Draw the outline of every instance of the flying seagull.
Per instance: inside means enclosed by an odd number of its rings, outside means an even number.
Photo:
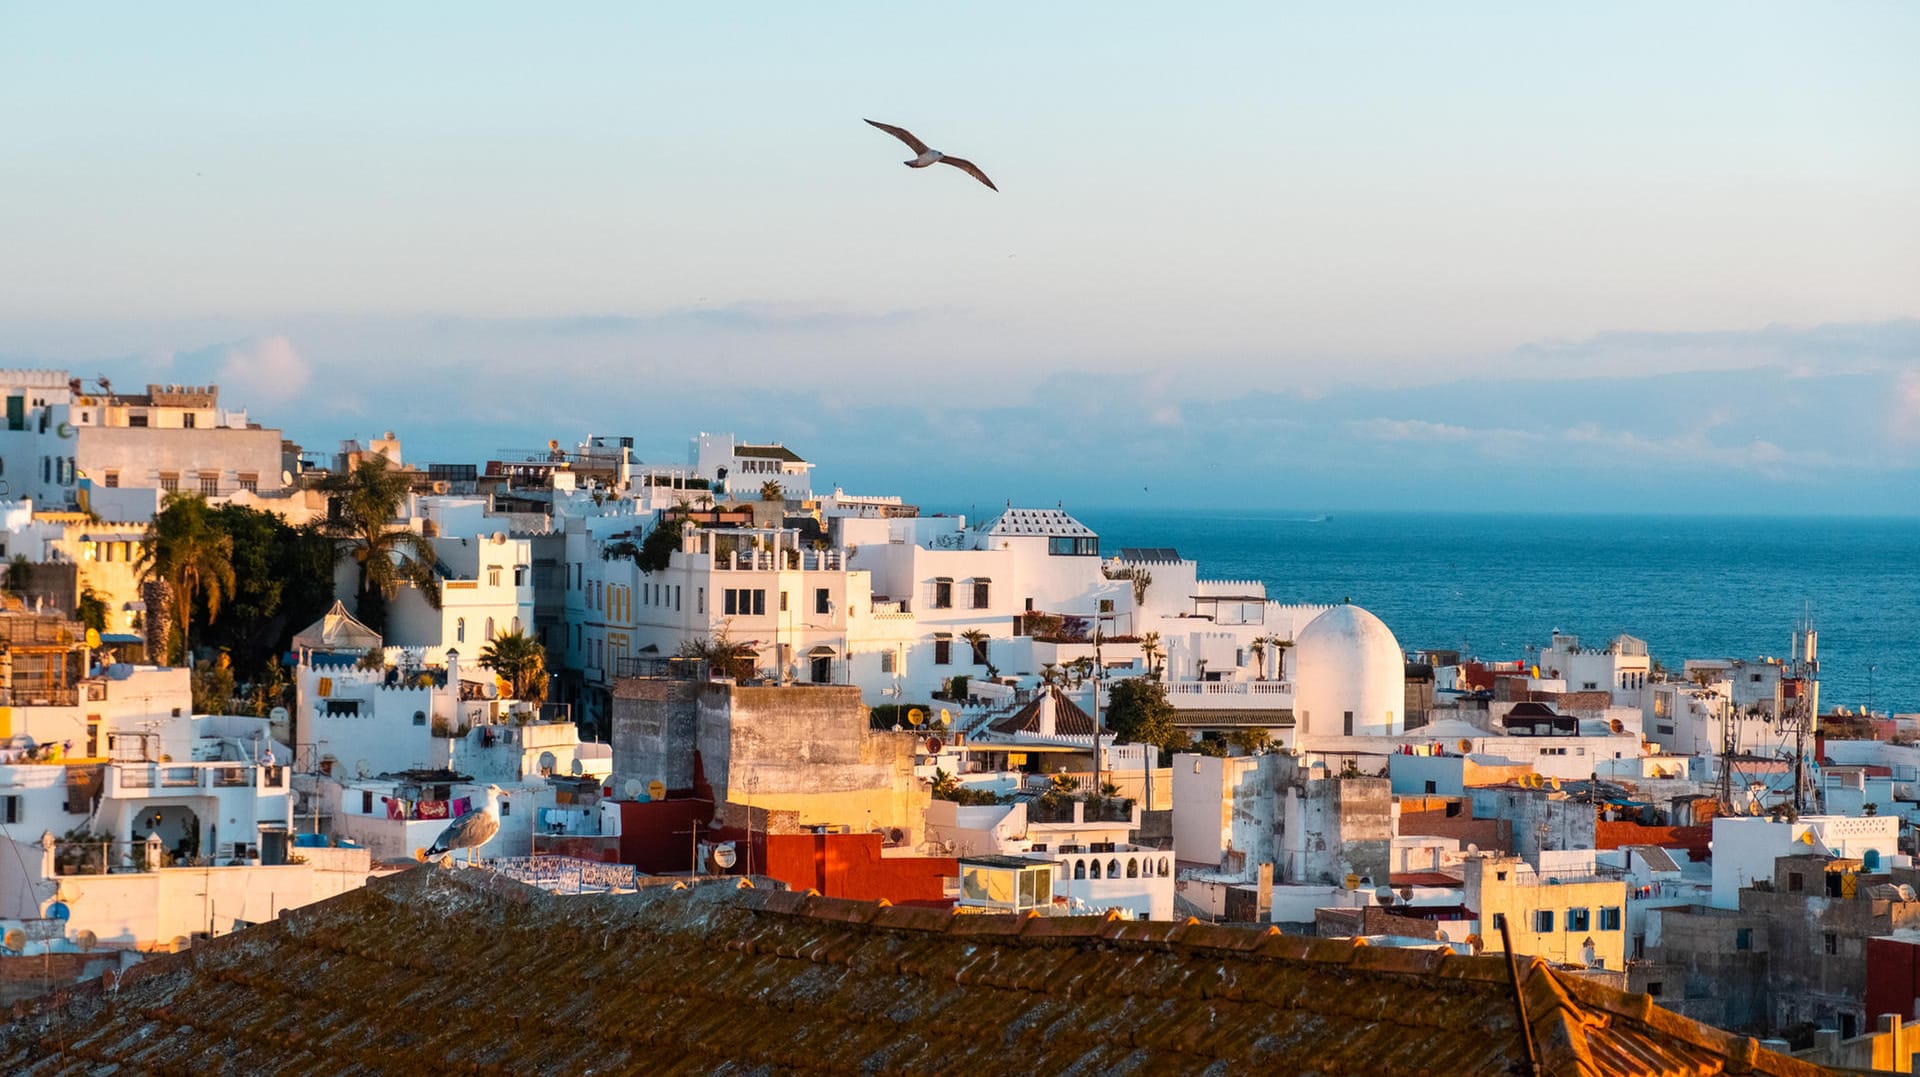
[[[472,865],[475,851],[494,837],[499,830],[500,800],[503,793],[499,786],[491,784],[486,787],[486,801],[481,807],[465,812],[446,827],[431,847],[417,853],[417,859],[426,862],[459,849],[468,849],[468,866]]]
[[[904,162],[908,167],[923,168],[935,163],[944,163],[961,169],[997,192],[997,188],[984,172],[970,161],[961,158],[949,156],[931,149],[907,129],[867,119],[867,123],[898,138],[918,155],[915,159]]]

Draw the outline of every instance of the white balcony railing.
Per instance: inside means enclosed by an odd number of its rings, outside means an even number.
[[[182,790],[215,790],[237,788],[253,788],[264,792],[284,791],[287,787],[287,772],[284,766],[263,766],[241,761],[196,763],[122,763],[109,765],[103,795],[109,797],[144,797],[152,795],[180,795]]]
[[[1278,709],[1291,707],[1295,688],[1290,681],[1262,681],[1242,682],[1220,681],[1175,681],[1166,685],[1166,694],[1169,702],[1177,709]]]

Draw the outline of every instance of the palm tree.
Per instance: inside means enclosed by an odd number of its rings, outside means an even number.
[[[976,628],[967,630],[959,634],[959,639],[971,647],[973,664],[985,666],[990,664],[988,660],[990,636],[985,631]]]
[[[1148,676],[1157,676],[1156,661],[1161,654],[1161,638],[1158,632],[1150,631],[1141,635],[1139,645],[1143,659],[1146,663]]]
[[[784,491],[782,485],[776,480],[771,479],[764,481],[760,489],[761,501],[772,502],[784,502]]]
[[[1062,672],[1057,663],[1047,662],[1042,665],[1040,675],[1042,684],[1049,686],[1058,683],[1062,676]]]
[[[1257,669],[1257,680],[1266,681],[1266,666],[1265,661],[1268,639],[1264,636],[1256,636],[1251,641],[1250,645]]]
[[[1281,638],[1276,635],[1268,636],[1268,642],[1275,652],[1276,679],[1285,680],[1286,676],[1284,667],[1285,659],[1285,653],[1294,646],[1294,641],[1290,638]]]
[[[480,666],[490,669],[509,684],[512,699],[530,702],[540,702],[545,698],[547,684],[544,647],[530,634],[523,630],[504,631],[484,646],[478,658]]]
[[[161,512],[150,521],[136,566],[144,579],[165,581],[172,593],[172,613],[179,635],[177,646],[182,658],[190,658],[189,624],[197,600],[205,601],[209,620],[217,619],[223,599],[234,592],[236,584],[232,561],[232,538],[214,524],[203,496],[176,492],[167,495]]]
[[[341,556],[350,556],[357,564],[356,613],[361,620],[377,632],[385,629],[386,607],[405,582],[419,589],[432,608],[441,606],[439,579],[434,567],[438,557],[432,542],[418,532],[393,524],[411,488],[408,476],[391,470],[385,456],[372,456],[349,474],[332,478],[322,487],[336,499],[337,512],[331,514],[325,532],[342,541]]]

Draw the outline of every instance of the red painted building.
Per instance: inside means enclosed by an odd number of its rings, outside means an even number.
[[[881,836],[877,834],[784,834],[765,837],[766,874],[780,880],[796,891],[815,890],[827,897],[866,900],[885,899],[895,904],[949,904],[946,894],[948,883],[958,878],[958,861],[951,857],[883,857]]]
[[[1901,931],[1895,935],[1866,939],[1867,988],[1866,995],[1866,1012],[1872,1026],[1882,1014],[1898,1014],[1903,1021],[1915,1019],[1915,1003],[1920,1000],[1920,932]]]

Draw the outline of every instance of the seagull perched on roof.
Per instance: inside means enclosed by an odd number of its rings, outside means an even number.
[[[431,847],[417,853],[417,859],[424,862],[462,848],[468,850],[468,866],[472,865],[475,850],[484,845],[499,832],[500,800],[504,794],[498,785],[490,784],[486,788],[486,799],[482,806],[465,812],[446,827]]]
[[[971,162],[961,158],[949,156],[932,149],[906,129],[867,119],[867,123],[898,138],[917,154],[916,158],[903,163],[912,168],[924,168],[935,163],[944,163],[961,169],[974,177],[991,189],[998,191],[996,187],[983,171]]]

